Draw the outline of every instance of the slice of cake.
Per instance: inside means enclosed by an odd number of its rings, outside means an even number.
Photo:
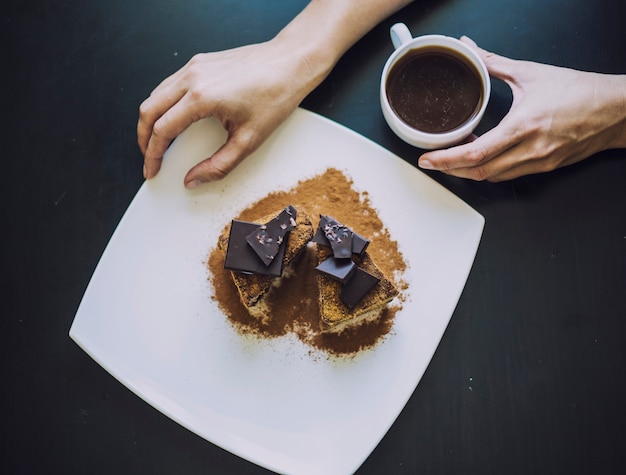
[[[283,278],[289,277],[296,258],[302,254],[313,235],[313,225],[308,215],[303,210],[297,211],[292,205],[284,209],[258,219],[258,223],[233,220],[220,236],[218,240],[218,247],[226,253],[224,267],[229,270],[242,302],[252,316],[264,320],[270,317],[269,312],[264,300],[272,288],[279,286]]]
[[[317,265],[318,298],[320,313],[320,329],[325,332],[339,333],[349,326],[356,326],[379,317],[386,306],[399,293],[394,285],[375,264],[367,251],[368,241],[328,216],[321,216],[319,226],[313,240],[317,245]]]
[[[322,331],[339,333],[349,326],[355,326],[368,321],[374,320],[379,317],[386,306],[399,293],[393,284],[374,263],[369,254],[365,252],[362,256],[357,268],[350,279],[344,284],[326,274],[318,272],[317,279],[319,289],[318,298],[320,313],[320,327]],[[332,251],[328,248],[318,244],[318,263],[322,263],[332,255]]]

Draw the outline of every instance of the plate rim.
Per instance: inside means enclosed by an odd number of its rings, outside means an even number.
[[[112,376],[139,397],[167,417],[204,439],[236,455],[260,466],[279,472],[285,471],[286,466],[266,460],[238,447],[207,437],[200,433],[183,418],[164,407],[148,395],[131,380],[122,368],[114,368],[90,346],[88,336],[81,330],[79,318],[84,301],[90,296],[92,282],[98,273],[102,262],[106,259],[112,243],[131,214],[133,209],[147,192],[148,183],[144,182],[136,193],[103,251],[86,288],[69,330],[69,336],[81,349]],[[347,127],[317,113],[299,108],[287,121],[291,123],[298,121],[318,121],[349,135],[354,139],[362,141],[366,147],[376,147],[379,152],[391,157],[415,173],[420,174],[434,186],[454,199],[456,204],[462,206],[465,212],[473,217],[476,236],[474,247],[469,258],[469,265],[462,284],[458,290],[452,310],[422,371],[412,383],[408,396],[397,409],[396,413],[376,439],[375,443],[351,470],[356,471],[369,456],[391,427],[417,387],[437,348],[453,314],[471,271],[480,243],[486,219],[477,211],[461,199],[453,194],[442,185],[377,143]],[[185,132],[174,141],[184,140]]]

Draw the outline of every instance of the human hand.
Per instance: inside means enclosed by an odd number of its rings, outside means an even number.
[[[144,156],[144,177],[153,178],[159,171],[164,153],[172,140],[194,122],[206,117],[216,117],[228,133],[228,138],[224,145],[212,155],[189,170],[184,180],[185,187],[192,188],[201,183],[221,179],[257,148],[293,111],[309,91],[306,80],[296,80],[299,70],[279,43],[270,41],[225,51],[195,55],[186,65],[162,82],[141,105],[137,130],[139,147]]]
[[[496,127],[479,137],[472,137],[467,143],[444,150],[431,151],[423,154],[419,159],[418,165],[425,169],[439,170],[450,175],[477,180],[502,181],[529,174],[545,172],[580,161],[602,150],[626,146],[626,77],[585,72],[531,62],[513,60],[482,50],[470,38],[461,39],[474,47],[484,61],[491,76],[503,80],[510,86],[513,93],[513,101],[510,111]]]
[[[186,186],[191,189],[201,183],[222,178],[262,144],[269,136],[293,111],[307,95],[325,79],[341,56],[360,38],[381,20],[410,2],[410,0],[392,0],[365,2],[358,0],[344,0],[340,2],[329,2],[325,0],[311,0],[304,9],[270,41],[220,52],[195,55],[185,66],[161,83],[141,105],[137,130],[139,147],[144,157],[144,176],[148,179],[154,177],[159,171],[164,154],[171,141],[195,121],[211,116],[218,118],[228,133],[227,141],[218,151],[189,170],[184,180]]]

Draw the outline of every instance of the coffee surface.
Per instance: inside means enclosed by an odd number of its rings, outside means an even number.
[[[482,99],[482,85],[480,76],[477,70],[451,50],[438,47],[432,47],[412,51],[399,60],[392,68],[387,80],[387,97],[392,108],[399,117],[411,127],[429,133],[441,133],[453,130],[462,125],[478,112]]]

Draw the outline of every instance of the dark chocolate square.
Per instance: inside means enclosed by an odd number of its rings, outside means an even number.
[[[350,259],[338,259],[330,256],[316,267],[317,270],[342,283],[343,285],[352,275],[356,269],[356,264]]]
[[[365,296],[380,280],[379,278],[358,267],[352,276],[343,286],[340,295],[340,299],[347,307],[351,309],[359,303]]]
[[[282,273],[284,257],[286,246],[280,246],[278,253],[267,267],[248,243],[246,237],[259,228],[259,224],[233,220],[231,226],[227,251],[224,264],[224,268],[237,272],[248,273],[253,273],[279,277]]]

